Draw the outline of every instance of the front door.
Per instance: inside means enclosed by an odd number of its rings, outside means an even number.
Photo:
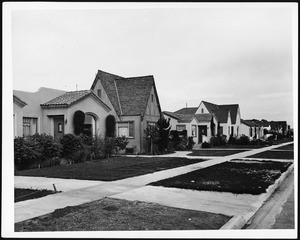
[[[201,143],[203,142],[203,135],[207,136],[207,126],[205,125],[202,125],[198,126],[198,134],[199,132],[198,137],[198,142]]]
[[[64,118],[63,116],[61,117],[57,117],[53,118],[54,122],[54,138],[59,138],[63,136],[64,134]]]

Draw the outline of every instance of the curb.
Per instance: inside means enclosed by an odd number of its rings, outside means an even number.
[[[242,215],[236,216],[235,216],[229,220],[226,224],[221,227],[220,230],[240,229],[248,222],[252,220],[251,219],[255,214],[269,198],[273,193],[279,186],[283,181],[294,169],[294,164],[292,164],[287,170],[287,171],[282,174],[275,182],[273,185],[269,186],[267,190],[266,191],[266,195],[264,196],[264,200],[263,200],[258,208],[254,211],[243,216]]]

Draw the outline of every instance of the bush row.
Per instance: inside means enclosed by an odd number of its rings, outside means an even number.
[[[202,148],[207,148],[220,146],[233,145],[257,145],[261,146],[269,144],[272,139],[269,139],[270,141],[265,141],[260,139],[256,139],[250,140],[250,138],[248,136],[244,135],[242,135],[238,138],[231,136],[226,142],[226,135],[221,135],[223,136],[215,136],[210,139],[209,143],[207,142],[203,142],[202,144]]]
[[[62,157],[70,163],[77,163],[105,157],[109,158],[113,151],[117,152],[122,149],[124,149],[128,143],[127,139],[124,137],[119,137],[115,138],[111,137],[102,138],[101,136],[97,136],[93,137],[82,134],[77,136],[72,134],[65,134],[61,139],[54,139],[53,136],[44,134],[37,134],[25,138],[23,137],[18,137],[14,139],[14,161],[16,169],[20,170],[28,168],[36,163],[39,168],[44,166],[45,162],[50,166],[59,164]]]

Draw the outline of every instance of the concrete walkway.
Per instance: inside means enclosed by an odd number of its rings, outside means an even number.
[[[254,211],[258,207],[257,204],[261,204],[263,196],[261,195],[257,198],[253,198],[252,195],[242,194],[239,196],[235,194],[225,193],[220,194],[180,189],[172,189],[159,187],[145,186],[148,183],[176,176],[192,171],[239,158],[244,158],[254,154],[290,144],[285,142],[284,144],[276,145],[263,148],[250,150],[224,157],[217,157],[207,161],[139,176],[111,182],[93,181],[30,177],[15,177],[15,187],[46,189],[53,189],[52,185],[54,182],[58,191],[64,191],[64,192],[46,196],[46,197],[15,203],[15,223],[53,212],[57,209],[72,206],[78,205],[106,197],[112,197],[122,199],[150,201],[156,202],[168,206],[176,206],[182,208],[202,210],[221,213],[232,216],[236,216]],[[176,157],[199,158],[199,156],[186,156],[187,152],[177,152],[173,154],[161,155],[164,157]]]

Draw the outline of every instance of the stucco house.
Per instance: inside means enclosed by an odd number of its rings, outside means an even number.
[[[13,95],[13,127],[14,137],[22,137],[23,135],[23,108],[28,104],[19,98],[17,96]]]
[[[18,129],[18,136],[27,136],[32,135],[36,133],[42,133],[44,128],[44,123],[45,122],[41,121],[42,117],[42,110],[40,104],[50,100],[64,93],[66,91],[49,88],[41,87],[35,92],[29,92],[17,90],[13,90],[14,100],[14,108],[15,106],[15,97],[19,98],[26,103],[22,109],[22,117],[18,118],[18,123],[17,121]],[[20,113],[17,115],[20,116]]]
[[[211,103],[202,100],[198,107],[183,108],[173,112],[164,111],[163,113],[166,118],[170,118],[171,130],[187,130],[188,136],[192,136],[194,141],[199,144],[205,141],[208,142],[212,136],[216,135],[218,131],[218,125],[220,135],[226,135],[228,140],[231,134],[236,137],[240,136],[240,129],[241,119],[239,105],[237,104],[223,105],[219,105]]]
[[[74,113],[78,110],[85,112],[85,126],[93,135],[98,134],[105,136],[105,120],[108,115],[113,115],[116,120],[116,132],[117,136],[126,136],[129,141],[128,147],[133,148],[136,153],[146,151],[146,140],[144,137],[144,131],[148,125],[155,124],[158,120],[161,114],[161,110],[158,96],[153,76],[132,77],[126,78],[98,70],[90,90],[85,90],[67,92],[58,90],[42,88],[37,92],[48,90],[43,99],[36,97],[34,93],[14,91],[15,96],[26,96],[22,98],[29,105],[23,108],[23,136],[30,135],[37,133],[46,133],[58,138],[67,133],[74,133],[73,120]],[[30,127],[28,131],[26,128],[28,123]]]

